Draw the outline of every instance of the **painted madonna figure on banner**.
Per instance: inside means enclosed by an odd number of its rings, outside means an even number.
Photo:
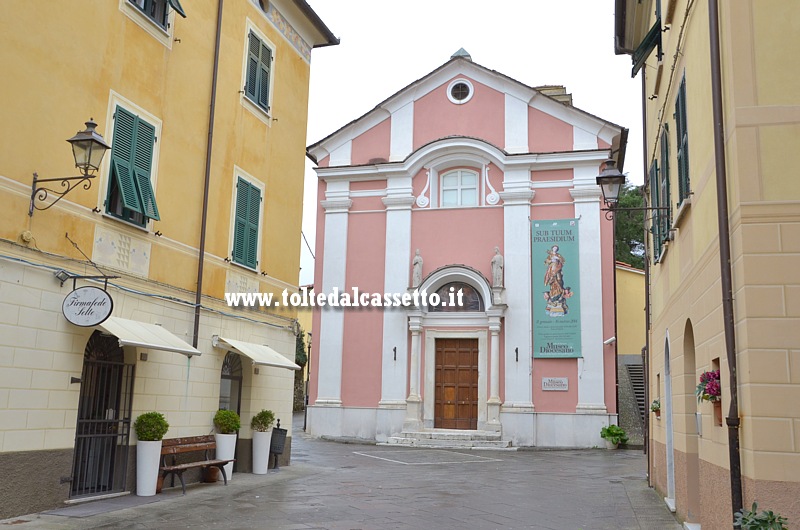
[[[534,281],[543,286],[541,293],[533,298],[533,319],[534,357],[581,357],[581,349],[579,251],[579,219],[560,219],[558,220],[536,220],[532,222],[532,272]]]
[[[544,283],[550,290],[544,293],[544,298],[547,302],[545,310],[551,317],[558,317],[566,315],[569,310],[567,303],[567,299],[573,295],[571,288],[564,285],[563,268],[565,263],[565,259],[559,252],[559,246],[555,245],[547,251],[547,258],[544,263],[546,267],[544,278]]]

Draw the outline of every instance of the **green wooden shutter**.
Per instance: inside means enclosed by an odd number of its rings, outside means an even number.
[[[140,119],[136,121],[136,141],[133,156],[133,165],[134,177],[137,187],[141,204],[141,213],[147,217],[156,220],[160,220],[154,192],[151,182],[152,161],[155,139],[155,127]]]
[[[661,160],[660,183],[659,206],[671,208],[670,180],[669,163],[669,139],[668,126],[665,124],[662,132],[660,145],[661,149]],[[667,237],[670,229],[671,219],[671,209],[664,212],[662,211],[660,215],[661,224],[660,235],[662,239]]]
[[[186,16],[185,12],[182,7],[179,0],[167,0],[168,3],[172,8],[174,10],[180,15],[184,18],[186,18]]]
[[[261,48],[259,68],[259,86],[258,103],[267,110],[269,110],[269,92],[270,72],[272,57],[271,50],[261,42]]]
[[[112,150],[112,178],[116,178],[122,201],[123,207],[134,212],[142,213],[141,205],[134,178],[134,171],[131,163],[133,155],[136,132],[136,125],[137,117],[119,106],[115,109],[115,115]]]
[[[681,81],[676,100],[675,112],[678,167],[679,187],[679,203],[689,196],[690,189],[688,146],[687,122],[686,99],[686,87],[685,78]]]
[[[245,91],[252,101],[258,102],[258,89],[259,57],[261,42],[252,31],[249,35],[247,69],[247,78]]]
[[[232,253],[233,261],[242,264],[246,264],[246,254],[247,212],[249,189],[249,183],[240,177],[237,179],[236,196],[236,205],[234,225],[234,237]]]
[[[248,205],[246,249],[247,265],[251,267],[256,268],[258,264],[258,230],[260,218],[260,212],[261,196],[260,191],[257,187],[250,185],[248,200]]]
[[[654,262],[658,262],[660,256],[662,241],[660,235],[660,220],[661,212],[655,209],[651,223],[651,230],[653,241],[653,253]],[[659,198],[658,171],[657,162],[654,160],[651,164],[649,174],[649,182],[651,202],[651,207],[657,207],[660,205]]]

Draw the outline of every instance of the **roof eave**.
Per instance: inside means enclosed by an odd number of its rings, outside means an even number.
[[[315,28],[320,33],[324,40],[322,43],[316,43],[312,45],[312,48],[318,48],[336,45],[340,44],[340,39],[336,37],[323,21],[305,0],[293,0],[294,3],[309,20]]]

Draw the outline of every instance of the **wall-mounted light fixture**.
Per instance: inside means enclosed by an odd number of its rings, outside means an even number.
[[[89,189],[105,153],[110,147],[95,129],[97,125],[91,117],[85,124],[87,129],[79,132],[74,136],[66,141],[71,144],[76,168],[81,170],[82,176],[43,179],[39,179],[37,172],[33,174],[32,190],[30,199],[29,216],[33,215],[34,209],[41,210],[47,210],[75,188],[82,184],[85,190]],[[55,190],[39,184],[59,181],[63,190]],[[44,203],[51,193],[58,197],[50,203]],[[37,200],[46,205],[36,205]]]
[[[614,212],[619,211],[668,211],[669,207],[618,207],[619,197],[627,178],[616,167],[616,163],[613,159],[609,159],[604,162],[605,166],[596,180],[597,185],[601,187],[605,203],[607,207],[602,209],[605,213],[607,219],[612,220]]]

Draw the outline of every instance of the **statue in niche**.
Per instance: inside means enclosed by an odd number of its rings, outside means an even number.
[[[419,249],[416,249],[415,256],[412,262],[412,287],[418,287],[422,280],[422,272],[423,260],[421,257]]]
[[[492,273],[493,287],[503,287],[503,279],[504,259],[502,255],[499,250],[499,246],[494,248],[495,254],[491,260],[491,269]]]

